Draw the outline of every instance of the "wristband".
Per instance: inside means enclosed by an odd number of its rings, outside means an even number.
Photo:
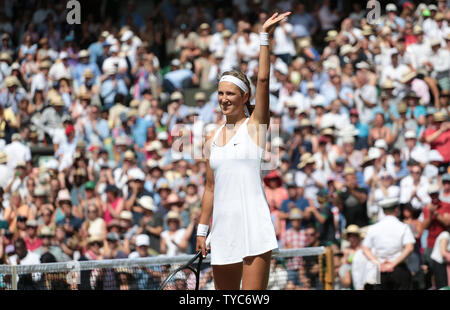
[[[209,229],[209,225],[199,224],[197,228],[197,236],[202,236],[206,237]]]
[[[260,32],[260,45],[263,46],[269,46],[269,34],[265,32]]]

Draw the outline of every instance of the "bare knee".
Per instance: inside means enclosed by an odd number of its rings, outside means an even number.
[[[215,286],[216,290],[239,290],[242,276],[242,263],[236,263],[238,264],[222,265],[212,265],[213,270],[213,274]]]
[[[271,255],[271,251],[270,251],[263,254],[255,256],[247,257],[244,260],[243,272],[242,287],[245,290],[266,290],[269,278],[270,265]]]

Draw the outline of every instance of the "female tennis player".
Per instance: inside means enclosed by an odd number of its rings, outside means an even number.
[[[216,130],[206,139],[207,165],[205,190],[202,200],[202,210],[197,232],[197,250],[206,255],[207,250],[205,241],[212,215],[211,240],[211,261],[216,290],[239,290],[242,279],[242,289],[250,290],[267,289],[269,274],[271,252],[278,247],[276,237],[262,183],[261,174],[261,164],[270,117],[269,112],[269,74],[270,70],[269,53],[269,35],[280,21],[287,17],[291,12],[280,14],[276,13],[263,24],[260,35],[260,52],[254,111],[250,109],[251,88],[248,79],[242,72],[230,71],[223,73],[218,83],[218,100],[222,112],[226,117],[226,123]]]

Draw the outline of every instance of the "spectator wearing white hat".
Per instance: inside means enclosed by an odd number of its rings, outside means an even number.
[[[143,257],[148,257],[149,255],[148,250],[150,246],[150,239],[148,235],[144,234],[140,234],[135,236],[134,241],[136,247],[136,251],[130,253],[129,258],[134,259],[134,258]]]
[[[401,150],[402,154],[402,158],[406,161],[412,159],[425,165],[426,164],[429,150],[424,146],[417,142],[417,134],[413,131],[409,130],[404,134],[405,146]]]
[[[138,220],[138,228],[135,233],[138,235],[141,234],[147,234],[150,238],[150,248],[154,250],[156,253],[160,253],[160,248],[161,234],[163,231],[163,220],[151,196],[141,196],[136,202],[137,205],[143,209],[142,217]]]
[[[432,150],[428,152],[427,161],[427,163],[424,168],[423,175],[427,177],[429,180],[430,184],[439,183],[440,183],[441,179],[441,174],[439,170],[439,168],[443,162],[443,158],[441,154],[436,150]]]
[[[286,106],[287,107],[287,102],[294,103],[295,107],[299,107],[303,106],[304,96],[296,89],[295,85],[291,80],[287,80],[280,89],[278,99],[278,103],[276,107],[273,111],[278,114],[286,114],[287,112]]]
[[[135,273],[135,277],[137,284],[139,290],[154,290],[158,289],[161,282],[162,269],[158,266],[143,266],[145,267],[136,269]],[[151,245],[149,236],[145,234],[140,234],[135,236],[134,241],[135,247],[135,251],[131,253],[128,257],[131,259],[139,258],[143,258],[151,256],[155,254],[154,252],[150,250],[150,245]]]
[[[126,198],[124,208],[130,211],[135,204],[137,200],[144,196],[153,196],[144,188],[144,184],[146,177],[145,173],[141,169],[137,168],[133,168],[127,171],[128,179],[128,186],[127,193],[124,193]]]
[[[369,227],[367,234],[362,244],[363,252],[367,259],[379,266],[379,270],[381,274],[380,280],[380,284],[375,286],[375,289],[387,289],[404,290],[411,289],[411,276],[405,261],[412,252],[414,248],[415,240],[414,236],[407,224],[400,222],[397,218],[399,208],[398,207],[399,203],[398,198],[389,198],[380,201],[380,205],[383,209],[386,216],[379,222]]]
[[[115,103],[114,101],[117,94],[121,94],[125,97],[128,93],[128,89],[126,83],[121,74],[118,74],[118,70],[116,66],[112,65],[106,67],[105,74],[105,79],[102,83],[100,90],[100,95],[103,101],[105,107],[108,111]]]
[[[120,49],[119,51],[119,47],[115,44],[112,44],[110,48],[109,49],[109,57],[108,57],[103,61],[102,66],[102,71],[107,74],[108,68],[115,67],[116,67],[118,73],[120,74],[124,74],[128,68],[128,65],[125,59],[119,55]]]
[[[386,12],[386,15],[383,20],[378,26],[381,30],[384,26],[388,26],[397,33],[403,31],[403,30],[405,26],[405,20],[402,18],[398,16],[397,11],[398,11],[397,6],[393,3],[388,3],[385,8]]]

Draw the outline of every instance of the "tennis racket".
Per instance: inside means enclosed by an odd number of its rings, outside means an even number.
[[[177,280],[181,280],[179,285],[175,284],[175,289],[187,289],[186,285],[186,276],[184,270],[188,269],[188,270],[192,271],[195,276],[195,290],[198,290],[199,288],[200,275],[201,265],[204,258],[201,251],[198,251],[188,262],[179,267],[168,276],[163,282],[160,287],[160,290],[164,290],[167,286],[173,279],[176,283]],[[206,240],[206,246],[208,249],[210,242],[210,234]],[[195,262],[198,260],[197,264]]]

